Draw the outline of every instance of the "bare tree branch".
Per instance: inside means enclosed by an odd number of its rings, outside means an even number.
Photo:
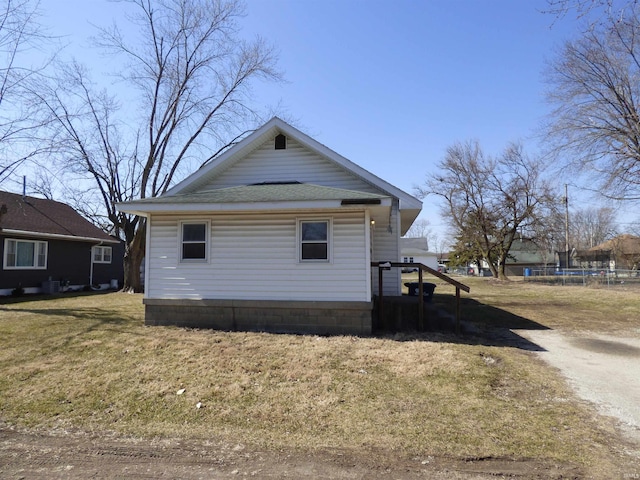
[[[139,116],[125,118],[121,115],[119,102],[105,91],[98,91],[79,65],[60,69],[60,81],[54,86],[44,90],[43,101],[56,125],[52,135],[62,140],[58,156],[77,177],[91,180],[101,199],[102,209],[127,244],[125,256],[125,288],[140,289],[139,267],[144,253],[145,224],[137,218],[118,212],[114,205],[118,202],[161,195],[172,185],[184,166],[191,167],[204,163],[242,137],[257,117],[251,105],[250,86],[257,80],[280,80],[274,49],[258,38],[251,43],[238,39],[237,19],[243,14],[242,4],[235,0],[122,0],[122,4],[132,8],[130,19],[136,27],[137,38],[126,38],[116,26],[100,29],[96,40],[100,47],[124,61],[125,67],[119,73],[120,85],[128,85],[137,91]]]
[[[418,188],[418,196],[435,195],[445,200],[441,215],[452,223],[452,229],[457,240],[456,255],[465,261],[486,261],[494,277],[505,278],[505,263],[514,240],[519,235],[525,235],[529,238],[534,237],[540,223],[544,222],[549,212],[553,210],[555,199],[547,182],[543,178],[541,161],[526,156],[519,145],[510,145],[499,158],[493,158],[485,155],[477,140],[464,143],[457,143],[447,149],[446,157],[439,165],[439,171],[429,178],[423,187]]]
[[[586,32],[580,39],[566,43],[557,57],[549,66],[546,75],[549,86],[547,98],[553,109],[546,127],[546,138],[554,153],[573,159],[570,163],[574,170],[589,173],[606,197],[633,200],[640,199],[640,19],[640,6],[636,6],[634,1],[633,10],[623,18]]]

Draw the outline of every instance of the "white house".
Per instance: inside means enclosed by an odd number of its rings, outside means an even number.
[[[438,270],[438,254],[435,252],[430,252],[428,249],[428,243],[426,238],[401,238],[401,261],[404,263],[421,263],[435,270]]]
[[[145,322],[150,325],[177,325],[208,328],[333,334],[350,333],[367,334],[371,332],[372,299],[377,292],[377,269],[370,264],[379,261],[395,261],[400,255],[400,238],[409,228],[423,207],[419,200],[360,167],[276,117],[162,196],[119,204],[119,210],[147,217],[147,246],[145,270]],[[401,295],[401,281],[399,268],[384,272],[384,295]]]

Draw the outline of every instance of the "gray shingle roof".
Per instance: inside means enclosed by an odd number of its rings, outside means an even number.
[[[389,198],[383,195],[309,184],[297,183],[269,183],[225,188],[181,195],[164,196],[144,199],[131,202],[137,204],[208,204],[282,202],[336,200],[372,200]]]

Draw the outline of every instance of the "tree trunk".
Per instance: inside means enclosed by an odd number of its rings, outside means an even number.
[[[135,232],[132,240],[128,242],[125,248],[124,263],[124,282],[123,291],[134,292],[138,293],[143,291],[140,270],[145,255],[146,233],[146,222],[142,221],[139,225]]]
[[[506,265],[503,261],[498,267],[498,279],[503,280],[508,280],[508,278],[506,274]]]

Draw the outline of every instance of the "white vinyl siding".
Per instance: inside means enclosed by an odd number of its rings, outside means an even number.
[[[396,262],[400,255],[399,235],[397,233],[400,227],[399,217],[397,207],[397,200],[394,200],[389,223],[378,221],[372,233],[373,251],[372,262]],[[401,295],[401,268],[392,268],[383,272],[383,287],[385,296],[390,296]],[[374,293],[378,294],[378,268],[372,268],[372,282]]]
[[[198,189],[203,190],[266,182],[297,181],[307,183],[372,193],[381,193],[378,189],[334,163],[328,161],[323,157],[307,149],[293,139],[287,137],[287,148],[283,150],[275,150],[273,140],[268,141],[245,158],[239,161],[226,171],[219,174],[210,183]]]
[[[304,218],[293,214],[245,215],[211,215],[208,219],[210,225],[209,264],[187,264],[180,262],[179,243],[178,239],[180,224],[191,219],[166,216],[152,216],[149,223],[149,268],[147,298],[267,300],[352,301],[371,301],[370,285],[367,279],[369,270],[367,256],[364,212],[329,212],[319,218],[331,220],[332,262],[298,262],[297,222]]]

